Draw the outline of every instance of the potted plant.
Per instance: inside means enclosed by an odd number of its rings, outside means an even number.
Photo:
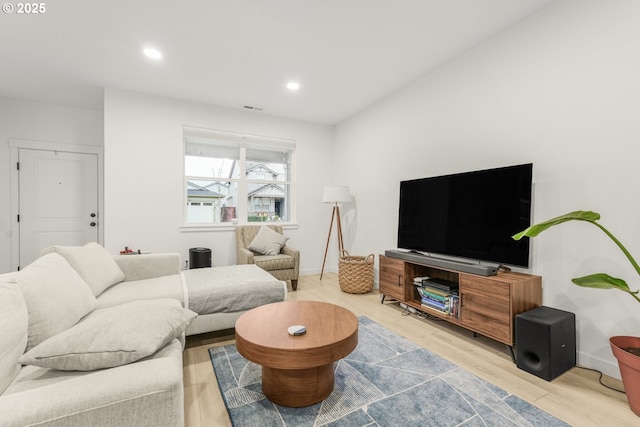
[[[632,411],[640,417],[640,337],[626,336],[615,336],[610,338],[610,344],[614,355],[618,361],[620,371],[628,401]],[[610,232],[598,222],[600,214],[589,211],[575,211],[531,226],[513,236],[514,240],[519,240],[523,237],[535,237],[545,230],[568,221],[575,220],[589,222],[603,231],[618,246],[640,276],[640,267],[634,258],[621,242]],[[604,273],[596,273],[586,276],[572,279],[573,283],[579,286],[601,289],[616,289],[627,293],[633,297],[636,301],[640,302],[638,295],[639,291],[632,291],[624,280]]]

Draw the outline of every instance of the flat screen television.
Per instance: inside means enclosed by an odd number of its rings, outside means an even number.
[[[511,239],[512,235],[528,227],[531,221],[532,191],[532,174],[533,164],[519,165],[404,181],[400,182],[399,215],[397,242],[398,248],[434,256],[442,255],[449,257],[469,259],[475,262],[482,261],[528,268],[530,244],[528,237],[518,241]]]

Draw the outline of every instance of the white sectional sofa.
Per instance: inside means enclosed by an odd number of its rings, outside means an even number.
[[[185,335],[231,328],[242,313],[255,306],[285,300],[286,285],[255,266],[236,266],[180,271],[179,254],[161,254],[112,256],[96,243],[80,247],[52,247],[36,261],[21,271],[0,275],[0,426],[184,426],[184,411],[182,369],[182,353]]]

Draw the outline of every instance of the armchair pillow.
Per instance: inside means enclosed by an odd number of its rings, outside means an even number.
[[[190,310],[183,308],[177,300],[169,299],[135,301],[112,307],[96,310],[70,329],[50,338],[23,355],[18,361],[23,364],[68,371],[69,370],[87,371],[118,366],[130,363],[151,355],[177,337],[181,335],[197,314]]]
[[[0,396],[17,375],[20,368],[18,360],[24,351],[27,343],[28,319],[28,314],[26,304],[24,298],[20,289],[16,283],[11,283],[5,282],[0,284],[0,328]]]
[[[62,256],[56,253],[50,253],[39,258],[14,275],[12,280],[18,284],[23,294],[28,312],[28,336],[27,351],[50,337],[71,327],[95,308],[96,300],[88,285],[69,264]]]
[[[281,249],[285,244],[287,242],[288,238],[266,226],[261,226],[256,236],[248,246],[249,249],[264,255],[278,255]]]
[[[95,242],[90,242],[83,246],[52,246],[44,249],[43,254],[54,252],[59,254],[65,258],[69,263],[87,283],[95,296],[100,295],[104,290],[117,283],[124,281],[125,275],[116,262],[111,254],[99,244]]]

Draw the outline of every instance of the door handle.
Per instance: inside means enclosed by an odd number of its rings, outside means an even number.
[[[96,222],[92,222],[91,221],[90,226],[95,227],[96,226]]]
[[[90,215],[93,219],[94,217],[95,219],[96,215],[95,213],[91,213]]]

